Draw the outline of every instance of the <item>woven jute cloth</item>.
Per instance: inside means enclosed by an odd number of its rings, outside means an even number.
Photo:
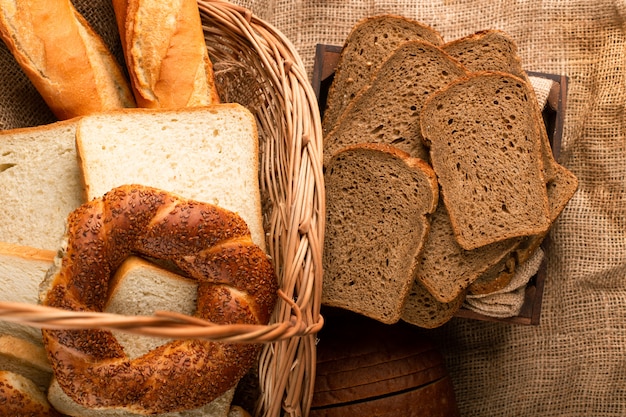
[[[454,384],[460,409],[464,416],[626,416],[626,20],[626,1],[600,0],[590,2],[586,0],[462,0],[384,1],[380,0],[324,1],[249,0],[240,2],[278,27],[296,46],[311,72],[315,45],[321,43],[340,45],[355,22],[362,17],[385,13],[394,13],[417,19],[435,27],[448,41],[487,28],[503,29],[515,39],[526,70],[567,75],[569,79],[566,117],[560,162],[576,174],[580,182],[579,189],[551,231],[553,244],[547,254],[547,276],[540,326],[527,326],[456,319],[432,333],[441,343]]]
[[[608,0],[497,0],[383,1],[369,0],[339,1],[234,0],[278,28],[293,42],[311,74],[315,47],[319,43],[341,45],[354,23],[365,16],[392,13],[414,18],[435,27],[448,41],[487,28],[503,29],[516,40],[526,70],[567,75],[569,79],[566,115],[560,162],[576,174],[580,182],[579,189],[551,231],[552,244],[547,254],[547,275],[540,326],[528,326],[455,319],[430,334],[440,343],[453,381],[460,410],[463,416],[626,416],[626,1]],[[0,48],[0,129],[35,125],[53,121],[52,116],[5,49]],[[119,57],[119,45],[108,0],[74,0],[78,7]]]

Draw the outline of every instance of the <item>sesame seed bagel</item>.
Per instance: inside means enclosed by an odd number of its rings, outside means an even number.
[[[77,311],[103,311],[107,301],[109,281],[113,273],[128,256],[136,254],[171,262],[198,283],[196,316],[218,324],[267,324],[276,301],[277,285],[275,273],[267,255],[252,241],[246,223],[236,214],[213,205],[185,199],[164,191],[139,185],[125,185],[112,190],[100,198],[84,204],[69,215],[65,245],[59,256],[61,261],[42,285],[42,303],[48,306]],[[163,345],[136,359],[129,359],[110,331],[95,330],[43,330],[43,338],[57,381],[65,393],[78,404],[92,409],[117,409],[139,414],[155,414],[196,408],[208,403],[235,385],[254,363],[261,347],[257,344],[239,343],[229,344],[198,340],[176,340]]]

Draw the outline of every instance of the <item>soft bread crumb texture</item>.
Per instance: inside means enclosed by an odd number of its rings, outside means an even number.
[[[431,162],[440,182],[444,202],[448,211],[459,245],[468,250],[506,239],[546,232],[550,224],[548,203],[543,170],[539,121],[533,117],[533,112],[529,111],[529,88],[521,79],[502,73],[485,73],[474,74],[452,84],[434,96],[425,105],[421,115],[421,125],[424,138],[430,145]]]
[[[0,182],[2,189],[0,196],[0,205],[3,211],[3,219],[0,223],[0,241],[47,250],[56,250],[59,246],[65,230],[65,221],[68,214],[82,203],[82,188],[76,153],[75,141],[76,121],[66,121],[38,127],[3,131],[0,135]]]
[[[430,27],[416,21],[399,16],[386,15],[365,18],[358,22],[349,34],[344,44],[334,76],[333,83],[330,88],[323,120],[323,128],[325,133],[331,130],[349,103],[370,80],[373,73],[377,71],[390,52],[403,42],[414,40],[423,40],[436,45],[442,44],[443,40],[439,33]]]
[[[326,163],[333,154],[345,146],[366,142],[390,144],[412,155],[427,160],[428,153],[422,142],[419,121],[420,110],[428,97],[433,93],[466,73],[465,69],[436,46],[422,41],[413,41],[402,44],[385,60],[383,65],[364,89],[360,90],[358,94],[346,109],[333,128],[324,138],[324,159]]]
[[[435,209],[437,198],[436,182],[431,169],[425,164],[415,167],[406,162],[407,154],[403,158],[386,151],[355,147],[338,153],[331,161],[325,175],[327,191],[327,221],[324,254],[323,304],[348,309],[387,323],[399,321],[401,307],[409,291],[419,254],[429,226],[426,216]]]
[[[220,104],[176,111],[130,111],[85,117],[80,121],[77,131],[77,148],[88,200],[99,197],[117,186],[133,183],[146,185],[169,191],[188,198],[213,204],[237,213],[246,221],[251,230],[254,242],[262,248],[266,246],[260,205],[259,162],[259,150],[256,123],[249,111],[242,106],[234,104]]]

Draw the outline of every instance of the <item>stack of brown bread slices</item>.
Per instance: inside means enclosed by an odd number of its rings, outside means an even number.
[[[504,32],[489,29],[446,43],[434,28],[399,16],[383,15],[358,21],[343,46],[323,116],[325,178],[327,190],[327,224],[324,252],[323,304],[354,311],[386,323],[402,320],[424,328],[438,327],[448,321],[460,309],[467,293],[486,294],[504,288],[518,267],[534,253],[577,188],[577,178],[554,159],[540,108],[528,76],[523,70],[515,42]],[[436,189],[404,183],[406,165],[388,156],[390,152],[435,173]],[[414,221],[397,219],[412,215]]]

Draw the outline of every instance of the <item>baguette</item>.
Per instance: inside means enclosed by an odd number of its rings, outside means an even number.
[[[25,0],[21,1],[9,0],[0,0],[0,36],[23,70],[57,118],[61,120],[97,112],[135,106],[132,92],[120,66],[99,36],[73,6],[70,0],[51,0],[45,1]]]
[[[192,107],[218,103],[219,99],[215,84],[213,70],[206,46],[199,10],[195,0],[178,0],[167,2],[152,0],[113,0],[113,7],[134,95],[139,107],[168,109],[186,107]]]

